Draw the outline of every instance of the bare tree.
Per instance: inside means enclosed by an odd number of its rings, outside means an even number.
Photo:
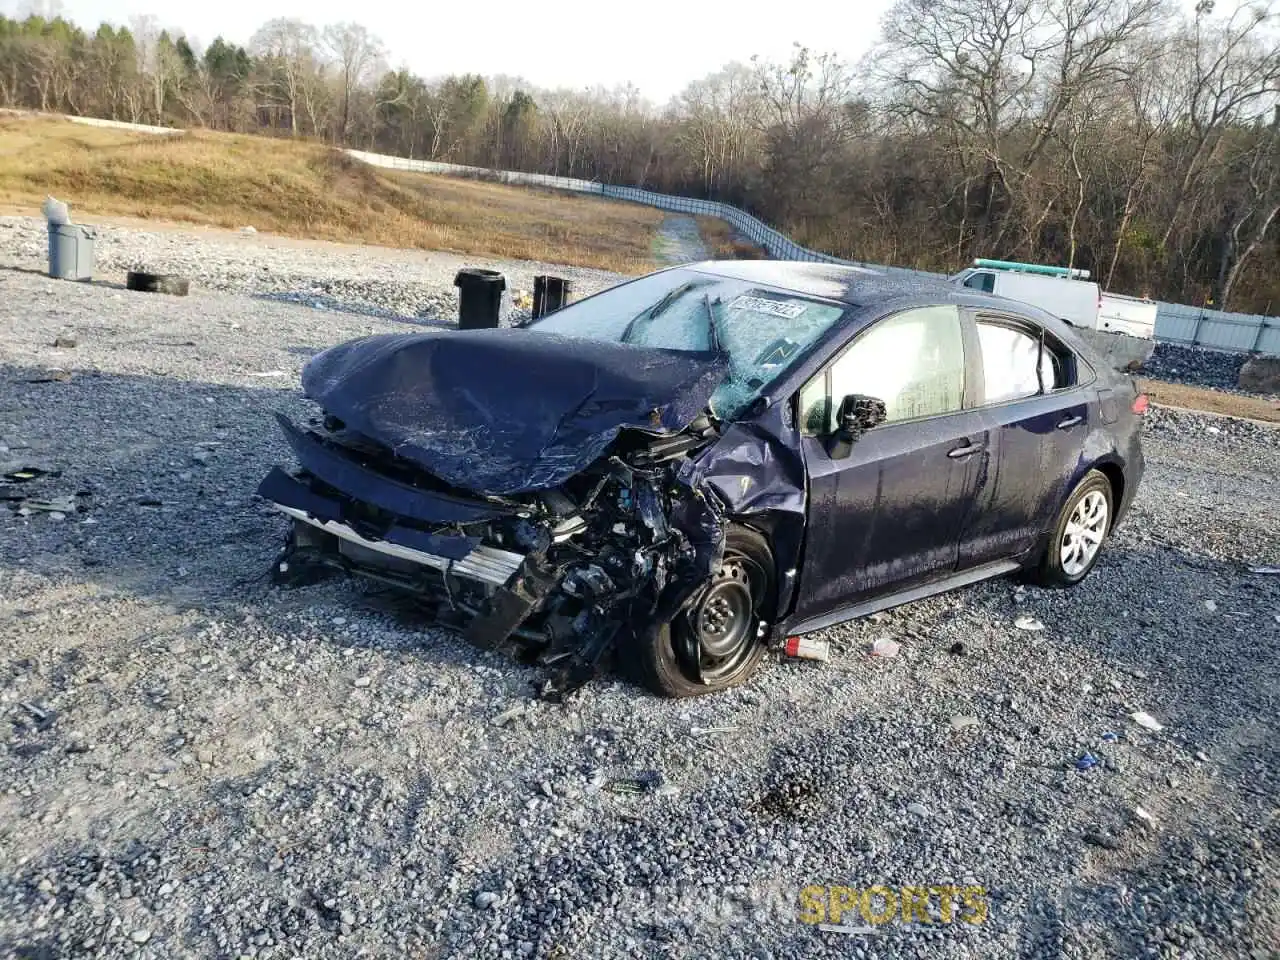
[[[1224,20],[1214,20],[1214,0],[1199,0],[1193,22],[1176,37],[1175,63],[1179,68],[1185,114],[1193,134],[1188,143],[1189,153],[1182,164],[1176,198],[1160,245],[1165,248],[1195,201],[1196,188],[1231,122],[1246,120],[1270,108],[1270,99],[1280,93],[1280,44],[1273,33],[1277,15],[1270,1],[1242,3]]]
[[[724,179],[733,175],[735,168],[740,167],[747,151],[759,142],[758,132],[762,127],[762,101],[753,71],[745,65],[734,63],[701,80],[689,85],[677,99],[674,106],[679,124],[678,144],[697,159],[702,190],[709,196],[716,196],[724,186]]]
[[[258,56],[266,59],[277,74],[290,115],[290,128],[293,136],[299,133],[299,114],[305,100],[309,102],[308,92],[312,85],[315,73],[315,53],[318,43],[316,28],[297,19],[279,18],[268,22],[256,32],[250,43],[251,50]],[[314,122],[314,108],[311,115]]]
[[[1245,264],[1258,249],[1280,213],[1280,105],[1274,107],[1273,119],[1267,132],[1259,139],[1249,163],[1247,178],[1248,189],[1238,212],[1233,218],[1219,268],[1220,306],[1226,310],[1233,289]]]
[[[323,44],[335,61],[342,93],[341,122],[334,138],[346,143],[351,122],[351,109],[354,96],[367,82],[385,57],[385,48],[381,41],[362,26],[352,21],[328,25],[323,32]]]

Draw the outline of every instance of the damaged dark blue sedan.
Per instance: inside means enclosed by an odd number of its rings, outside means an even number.
[[[271,470],[258,492],[292,519],[277,574],[291,578],[337,569],[410,590],[435,617],[484,647],[515,645],[548,669],[543,692],[560,694],[584,681],[609,657],[657,693],[688,697],[745,681],[772,643],[925,596],[1017,570],[1050,587],[1075,585],[1092,570],[1104,539],[1129,508],[1141,476],[1140,417],[1147,404],[1131,377],[1105,367],[1063,322],[1032,307],[946,284],[896,281],[857,267],[737,261],[672,268],[625,283],[516,328],[372,336],[334,346],[307,363],[302,386],[321,411],[310,427],[280,420],[299,467]]]

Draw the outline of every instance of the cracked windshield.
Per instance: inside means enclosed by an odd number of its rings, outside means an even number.
[[[720,352],[728,357],[729,373],[709,402],[714,415],[722,420],[734,419],[838,320],[845,308],[762,287],[747,281],[712,276],[691,270],[674,270],[642,278],[565,308],[529,325],[529,329],[577,337],[689,352]]]

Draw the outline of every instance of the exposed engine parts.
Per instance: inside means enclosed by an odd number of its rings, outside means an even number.
[[[611,454],[557,488],[507,497],[482,497],[451,489],[422,472],[407,470],[383,447],[349,430],[337,417],[325,416],[317,429],[303,431],[289,423],[285,429],[304,466],[292,477],[277,468],[259,491],[295,521],[279,564],[295,579],[306,566],[320,566],[393,584],[413,591],[443,624],[461,629],[470,642],[488,649],[514,643],[533,661],[555,669],[540,691],[546,696],[559,697],[585,682],[624,632],[672,616],[708,578],[723,553],[723,509],[711,491],[692,489],[679,480],[678,463],[719,434],[704,417],[676,436],[625,432]],[[395,485],[360,500],[347,495],[337,484],[353,470]],[[712,583],[715,601],[698,612],[699,629],[714,647],[715,619],[736,595]],[[442,520],[424,520],[432,512]]]

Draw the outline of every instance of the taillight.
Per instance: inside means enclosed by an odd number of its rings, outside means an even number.
[[[1149,410],[1149,399],[1146,394],[1139,393],[1135,398],[1132,405],[1132,412],[1137,415],[1143,415]]]

